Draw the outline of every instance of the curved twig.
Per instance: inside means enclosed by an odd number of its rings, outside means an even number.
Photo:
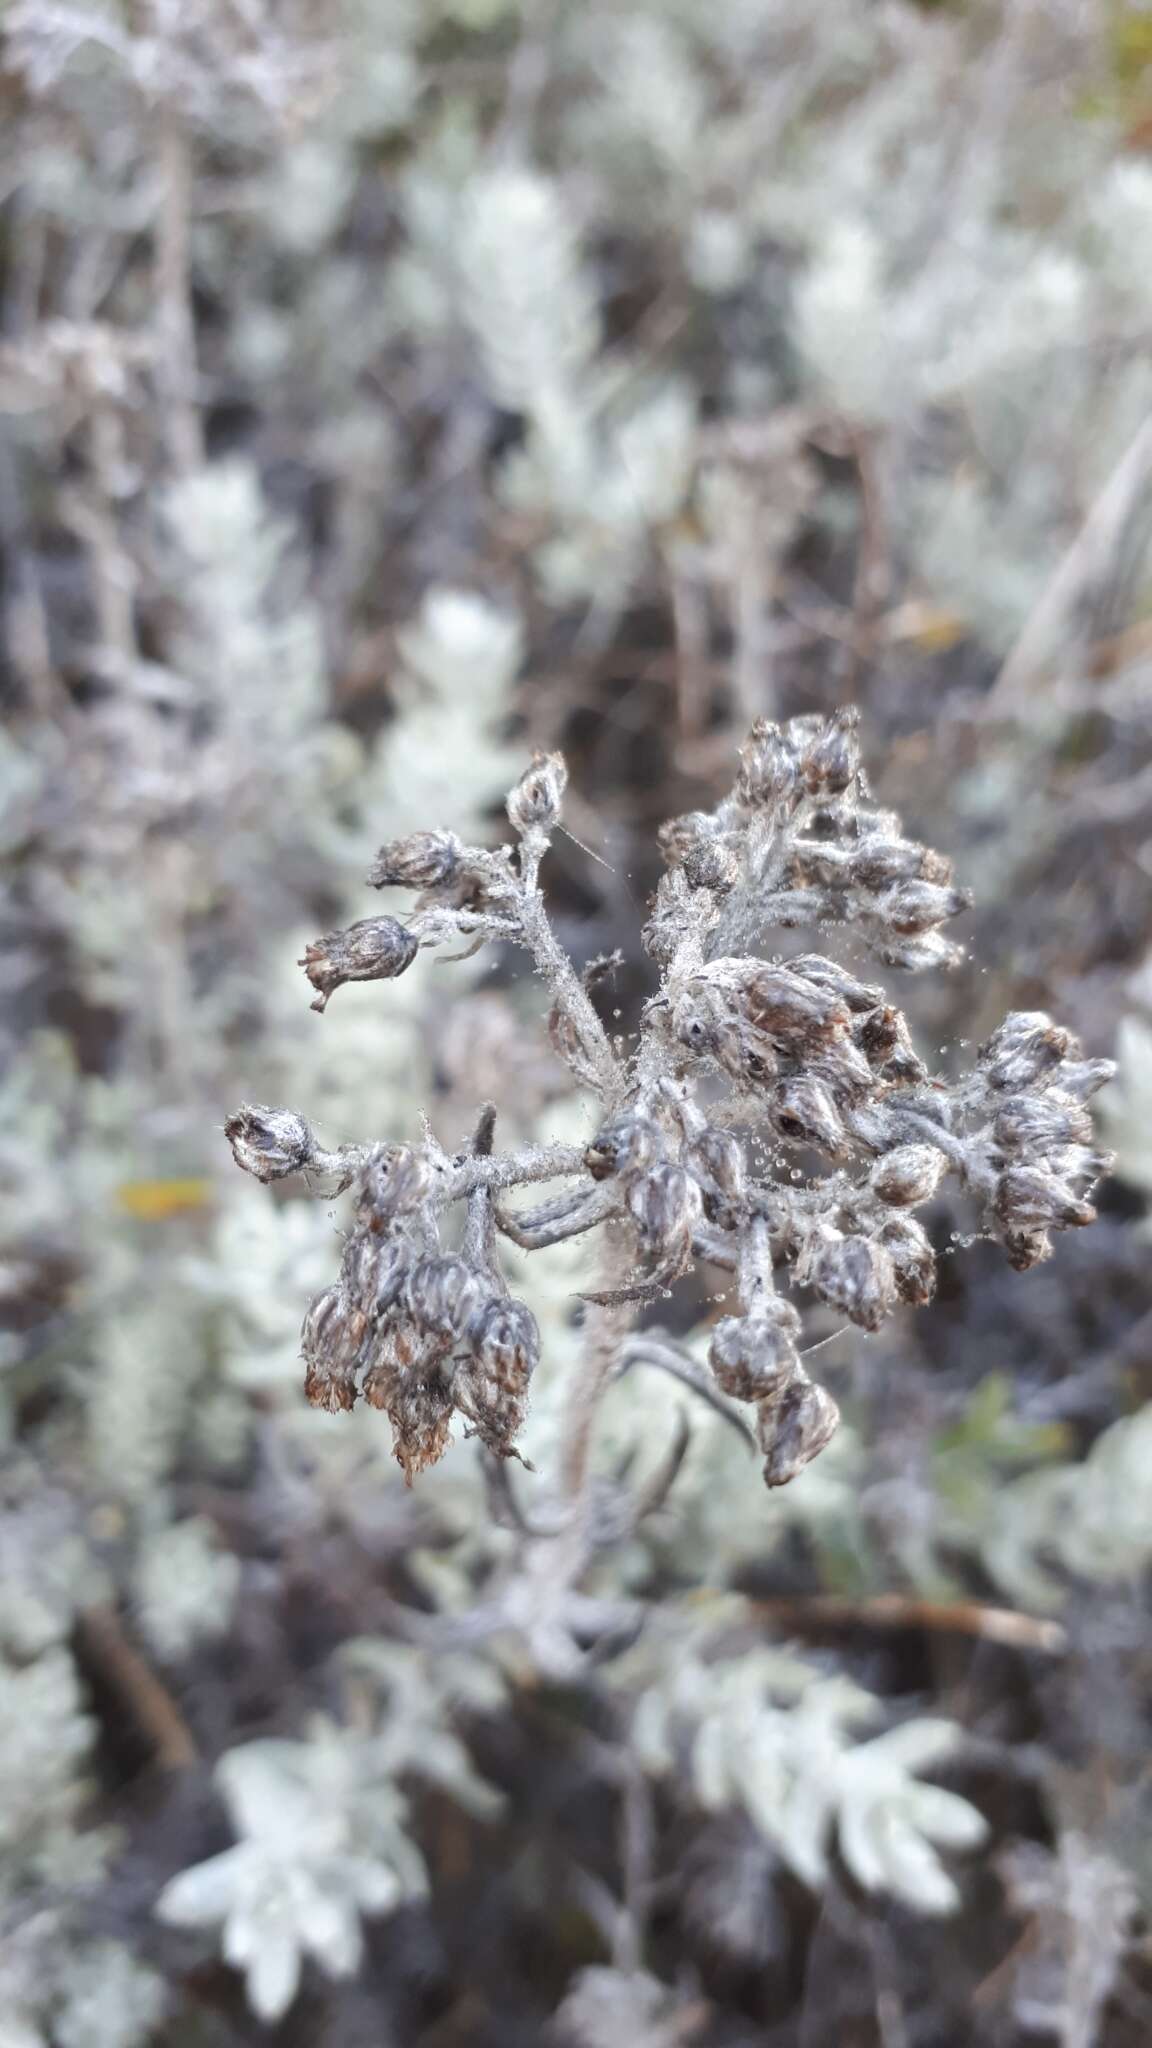
[[[622,1349],[619,1370],[620,1377],[634,1365],[650,1365],[669,1374],[691,1390],[726,1421],[750,1448],[756,1449],[756,1440],[752,1430],[739,1413],[707,1379],[693,1360],[660,1333],[645,1331],[630,1339]]]

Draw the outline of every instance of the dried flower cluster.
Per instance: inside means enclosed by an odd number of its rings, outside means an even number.
[[[1088,1191],[1110,1160],[1096,1148],[1085,1101],[1112,1073],[1108,1061],[1083,1062],[1073,1038],[1043,1014],[1012,1013],[980,1050],[973,1071],[953,1085],[931,1077],[888,993],[821,952],[770,959],[751,949],[771,930],[847,925],[882,962],[909,970],[955,963],[961,951],[940,929],[969,904],[940,854],[905,837],[898,817],[867,804],[853,711],[753,727],[732,793],[716,810],[672,819],[660,833],[667,865],[643,939],[662,976],[628,1055],[610,1041],[589,995],[596,968],[578,977],[548,925],[537,873],[560,813],[567,771],[559,755],[538,755],[507,798],[519,846],[485,850],[434,830],[382,847],[369,882],[417,892],[407,919],[374,917],[309,945],[302,962],[321,1008],[345,981],[394,979],[424,946],[497,940],[526,947],[551,990],[550,1039],[581,1084],[599,1096],[603,1119],[586,1149],[536,1147],[493,1157],[489,1114],[471,1151],[449,1157],[435,1141],[323,1151],[295,1112],[244,1107],[226,1127],[238,1164],[264,1181],[308,1169],[354,1184],[354,1220],[337,1281],[308,1309],[303,1341],[308,1399],[331,1410],[350,1410],[359,1395],[389,1415],[398,1459],[409,1478],[445,1453],[454,1412],[496,1454],[512,1452],[540,1345],[534,1317],[509,1297],[494,1250],[498,1232],[530,1251],[609,1222],[614,1255],[608,1284],[589,1301],[614,1314],[613,1333],[697,1260],[735,1275],[737,1306],[713,1328],[708,1360],[720,1395],[752,1406],[768,1486],[787,1484],[830,1440],[839,1411],[801,1362],[801,1314],[780,1283],[811,1291],[851,1323],[874,1333],[898,1304],[925,1305],[936,1288],[936,1254],[916,1213],[953,1173],[979,1206],[981,1229],[1001,1240],[1014,1267],[1047,1257],[1051,1232],[1093,1220]],[[509,1210],[498,1198],[516,1185],[562,1176],[568,1190],[529,1212]],[[449,1214],[462,1201],[468,1217],[454,1249]]]

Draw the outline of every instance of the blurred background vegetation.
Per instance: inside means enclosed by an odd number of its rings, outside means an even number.
[[[0,12],[0,550],[5,727],[0,739],[0,1367],[0,2040],[5,2048],[219,2048],[256,2039],[329,2048],[672,2048],[937,2048],[953,2043],[1134,2047],[1152,2037],[1148,1751],[1152,1702],[1152,1285],[1152,9],[1104,0],[11,0]],[[455,1145],[490,1098],[507,1134],[569,1133],[579,1114],[513,963],[418,968],[387,992],[350,987],[321,1022],[293,962],[317,929],[365,911],[356,887],[378,841],[427,824],[493,836],[505,788],[532,746],[564,747],[574,781],[546,885],[577,959],[617,950],[620,1030],[650,986],[637,939],[663,818],[716,800],[750,719],[859,703],[872,783],[977,891],[958,972],[899,993],[938,1072],[951,1072],[1008,1007],[1049,1008],[1121,1069],[1104,1107],[1119,1161],[1097,1224],[1022,1277],[939,1203],[940,1298],[876,1338],[841,1332],[822,1360],[848,1421],[835,1447],[785,1494],[767,1496],[731,1432],[701,1417],[672,1504],[611,1567],[654,1616],[618,1683],[609,1660],[558,1684],[517,1648],[434,1650],[411,1618],[459,1613],[514,1539],[492,1519],[470,1445],[406,1494],[379,1415],[317,1416],[299,1392],[298,1321],[332,1266],[332,1210],[240,1180],[219,1129],[240,1099],[296,1105],[332,1140],[414,1134],[421,1106]],[[987,1826],[927,1915],[913,1783],[867,1874],[843,1817],[877,1765],[876,1720],[910,1714],[902,1766],[937,1756]],[[713,1800],[661,1743],[679,1712],[730,1729],[743,1791]],[[555,1371],[572,1352],[578,1269],[567,1246],[524,1274]],[[657,1457],[676,1405],[621,1386],[606,1451]],[[781,1789],[833,1778],[844,1780],[839,1846],[810,1855]],[[701,1615],[740,1630],[728,1655],[692,1665]],[[674,1308],[682,1332],[704,1331],[713,1306],[688,1286]],[[545,1368],[530,1444],[546,1456],[552,1419]]]

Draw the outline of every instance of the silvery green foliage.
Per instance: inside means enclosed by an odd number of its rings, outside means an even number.
[[[1152,1191],[1152,1031],[1142,1017],[1130,1016],[1121,1022],[1117,1037],[1117,1075],[1114,1083],[1102,1098],[1100,1106],[1103,1125],[1116,1152],[1118,1174],[1144,1193]]]
[[[553,2018],[555,2048],[673,2048],[676,2042],[685,2038],[686,2021],[690,2029],[686,2038],[691,2039],[693,2013],[663,1982],[643,1971],[592,1965],[579,1971]]]
[[[317,1719],[306,1742],[267,1740],[244,1745],[225,1754],[216,1773],[238,1839],[234,1847],[172,1878],[157,1902],[158,1916],[175,1926],[219,1928],[223,1955],[246,1974],[249,2001],[258,2018],[275,2020],[293,2003],[305,1959],[311,1957],[333,1978],[354,1973],[362,1952],[361,1918],[390,1912],[426,1890],[424,1863],[408,1831],[407,1805],[397,1780],[409,1774],[436,1782],[473,1811],[490,1815],[498,1802],[494,1790],[479,1778],[447,1718],[457,1706],[490,1709],[501,1705],[504,1690],[495,1672],[461,1656],[430,1660],[403,1646],[368,1640],[347,1646],[347,1669],[378,1690],[382,1703],[377,1727],[369,1734]]]
[[[1054,1851],[1033,1842],[1016,1842],[998,1860],[1013,1908],[1027,1918],[1028,1932],[1016,1951],[1013,1999],[1016,2020],[1024,2033],[1055,2036],[1061,2048],[1091,2048],[1100,2039],[1099,2027],[1141,1905],[1132,1873],[1098,1842],[1075,1828],[1060,1829]]]
[[[163,1980],[117,1941],[84,1939],[62,1913],[48,1909],[33,1914],[0,1938],[0,1989],[3,2048],[141,2048],[152,2040],[170,2002]]]
[[[419,611],[396,636],[401,666],[395,692],[400,717],[386,731],[361,795],[365,814],[395,818],[398,833],[418,828],[428,816],[428,805],[447,798],[450,815],[443,821],[454,829],[472,830],[513,773],[514,755],[499,735],[524,653],[524,631],[516,612],[472,591],[437,585],[426,593]]]
[[[205,1519],[190,1517],[149,1536],[142,1549],[135,1572],[134,1606],[143,1635],[163,1660],[184,1658],[200,1642],[221,1635],[227,1630],[240,1586],[241,1562],[222,1545]]]
[[[990,1521],[980,1545],[984,1563],[996,1580],[1021,1602],[1045,1610],[1059,1607],[1070,1579],[1098,1586],[1136,1586],[1152,1559],[1152,1512],[1146,1478],[1152,1447],[1152,1404],[1113,1424],[1096,1439],[1084,1462],[1057,1465],[1029,1473],[1000,1489],[990,1503]]]
[[[988,1825],[977,1809],[957,1794],[921,1781],[920,1774],[956,1755],[963,1739],[956,1724],[936,1717],[914,1718],[867,1740],[859,1734],[882,1714],[880,1701],[843,1676],[825,1674],[788,1652],[746,1646],[735,1653],[709,1652],[705,1630],[688,1628],[664,1656],[658,1673],[639,1694],[632,1727],[636,1750],[648,1771],[686,1781],[695,1799],[709,1812],[741,1807],[798,1877],[815,1890],[825,1882],[834,1844],[854,1878],[868,1891],[888,1893],[917,1912],[949,1913],[960,1904],[959,1890],[938,1852],[972,1849],[984,1841]]]
[[[423,1892],[426,1880],[420,1855],[405,1830],[405,1804],[389,1775],[380,1771],[371,1744],[330,1723],[318,1722],[306,1742],[257,1741],[226,1753],[216,1773],[238,1841],[232,1848],[179,1874],[162,1891],[155,1910],[170,1926],[219,1928],[224,1959],[244,1971],[252,2010],[265,2021],[280,2017],[295,1997],[305,1957],[313,1957],[331,1977],[351,1976],[359,1964],[362,1948],[361,1916],[388,1912]]]
[[[81,1771],[90,1750],[94,1728],[87,1715],[73,1658],[63,1644],[52,1644],[27,1661],[0,1654],[0,1847],[3,1851],[2,1892],[6,1899],[18,1898],[24,1886],[74,1880],[87,1861],[90,1876],[98,1871],[102,1844],[94,1835],[83,1849],[74,1828],[86,1793]]]

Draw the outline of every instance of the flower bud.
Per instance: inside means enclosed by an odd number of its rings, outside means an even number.
[[[562,797],[568,780],[566,763],[561,753],[546,753],[537,751],[533,756],[532,764],[509,794],[506,807],[508,815],[517,832],[523,835],[529,831],[550,831],[559,820]]]
[[[418,938],[395,919],[384,916],[360,921],[347,929],[335,931],[308,946],[301,961],[309,981],[319,993],[311,1008],[323,1012],[333,991],[348,982],[398,978],[411,964],[418,950]]]
[[[935,1295],[937,1275],[936,1258],[930,1242],[921,1225],[908,1216],[894,1216],[884,1221],[879,1233],[879,1240],[892,1262],[897,1293],[902,1301],[913,1306],[925,1306]]]
[[[869,1012],[886,999],[882,987],[862,982],[841,965],[819,955],[803,955],[788,962],[791,972],[843,1002],[853,1014]]]
[[[912,1208],[932,1198],[947,1168],[945,1156],[933,1145],[909,1144],[895,1147],[877,1161],[870,1175],[872,1189],[881,1201],[891,1206]]]
[[[801,1074],[775,1085],[769,1103],[769,1115],[773,1128],[779,1136],[791,1143],[802,1143],[836,1157],[843,1151],[846,1143],[846,1133],[829,1092],[817,1082]]]
[[[1031,1088],[1068,1058],[1077,1059],[1080,1045],[1067,1030],[1054,1024],[1045,1012],[1011,1012],[980,1049],[976,1058],[990,1087],[1015,1093]]]
[[[784,1386],[778,1395],[763,1401],[757,1415],[757,1435],[766,1460],[762,1471],[766,1485],[771,1488],[787,1484],[826,1447],[840,1422],[839,1408],[829,1392],[800,1373]]]
[[[1090,1146],[1093,1136],[1092,1120],[1088,1111],[1072,1097],[1054,1089],[1040,1093],[1027,1093],[1010,1096],[1000,1104],[993,1119],[992,1132],[995,1143],[1005,1151],[1043,1154],[1067,1146]]]
[[[263,1182],[269,1183],[303,1168],[314,1153],[314,1139],[307,1123],[293,1112],[259,1105],[242,1105],[226,1122],[224,1129],[237,1165]]]
[[[750,1023],[782,1049],[795,1055],[829,1045],[847,1034],[851,1018],[847,1004],[837,995],[787,968],[755,963],[743,986],[743,1009]]]
[[[853,884],[873,892],[880,892],[899,882],[916,879],[943,886],[952,883],[952,866],[947,859],[933,850],[901,836],[891,839],[878,835],[869,835],[860,842],[851,859],[850,878]]]
[[[827,793],[837,795],[849,787],[859,768],[859,746],[856,734],[859,717],[856,707],[843,707],[830,717],[819,734],[803,754],[800,769],[809,794]]]
[[[718,893],[727,893],[739,878],[740,864],[737,855],[725,841],[714,819],[705,813],[695,812],[668,820],[659,830],[658,841],[666,863],[682,869],[690,886]]]
[[[861,1236],[848,1236],[825,1245],[818,1256],[813,1271],[813,1285],[824,1300],[854,1323],[871,1332],[878,1330],[896,1303],[897,1283],[892,1258],[883,1243]]]
[[[927,1070],[915,1051],[903,1013],[894,1006],[882,1002],[859,1019],[854,1032],[854,1042],[873,1068],[889,1079],[904,1081],[920,1081],[925,1079]]]
[[[373,1231],[383,1231],[400,1216],[414,1211],[431,1191],[435,1175],[426,1155],[407,1145],[379,1147],[360,1171],[355,1202],[357,1216]]]
[[[779,726],[762,718],[754,723],[748,739],[739,751],[741,764],[735,787],[736,799],[748,808],[771,806],[796,788],[799,766],[796,750]]]
[[[970,906],[972,901],[971,891],[946,887],[934,883],[912,879],[898,884],[881,898],[877,906],[877,913],[892,930],[904,937],[915,937],[930,931]]]
[[[706,1214],[724,1228],[735,1227],[746,1195],[746,1164],[743,1146],[731,1132],[709,1125],[700,1131],[686,1144],[683,1154],[683,1164],[700,1186]]]
[[[456,877],[464,849],[457,835],[450,831],[434,830],[414,833],[381,847],[367,879],[370,886],[380,888],[395,886],[425,890],[436,889],[449,885]]]
[[[371,1321],[394,1306],[402,1293],[410,1261],[410,1247],[402,1238],[381,1236],[363,1227],[352,1232],[346,1241],[341,1266],[341,1285],[349,1302]]]
[[[733,1399],[748,1402],[761,1401],[775,1392],[797,1370],[800,1317],[792,1304],[775,1295],[744,1317],[722,1317],[713,1330],[709,1351],[709,1362],[718,1386]]]
[[[495,1387],[518,1399],[522,1398],[539,1359],[539,1332],[535,1317],[523,1302],[495,1296],[485,1302],[474,1317],[469,1333],[477,1371]]]
[[[997,1180],[993,1206],[999,1220],[1006,1229],[1027,1232],[1052,1228],[1082,1227],[1094,1221],[1096,1212],[1092,1205],[1080,1198],[1048,1167],[1020,1165],[1007,1169]]]
[[[626,1196],[628,1210],[636,1226],[642,1253],[665,1260],[683,1258],[690,1252],[693,1234],[703,1217],[703,1204],[700,1188],[681,1166],[665,1163],[656,1166],[649,1172],[631,1181]]]
[[[476,1270],[460,1257],[432,1255],[419,1259],[408,1271],[402,1295],[408,1312],[419,1327],[451,1343],[458,1343],[464,1339],[484,1300],[484,1283]]]
[[[595,1180],[602,1181],[614,1176],[626,1176],[646,1172],[662,1159],[665,1147],[662,1132],[653,1121],[635,1112],[625,1112],[601,1127],[589,1144],[584,1155],[584,1163]]]

